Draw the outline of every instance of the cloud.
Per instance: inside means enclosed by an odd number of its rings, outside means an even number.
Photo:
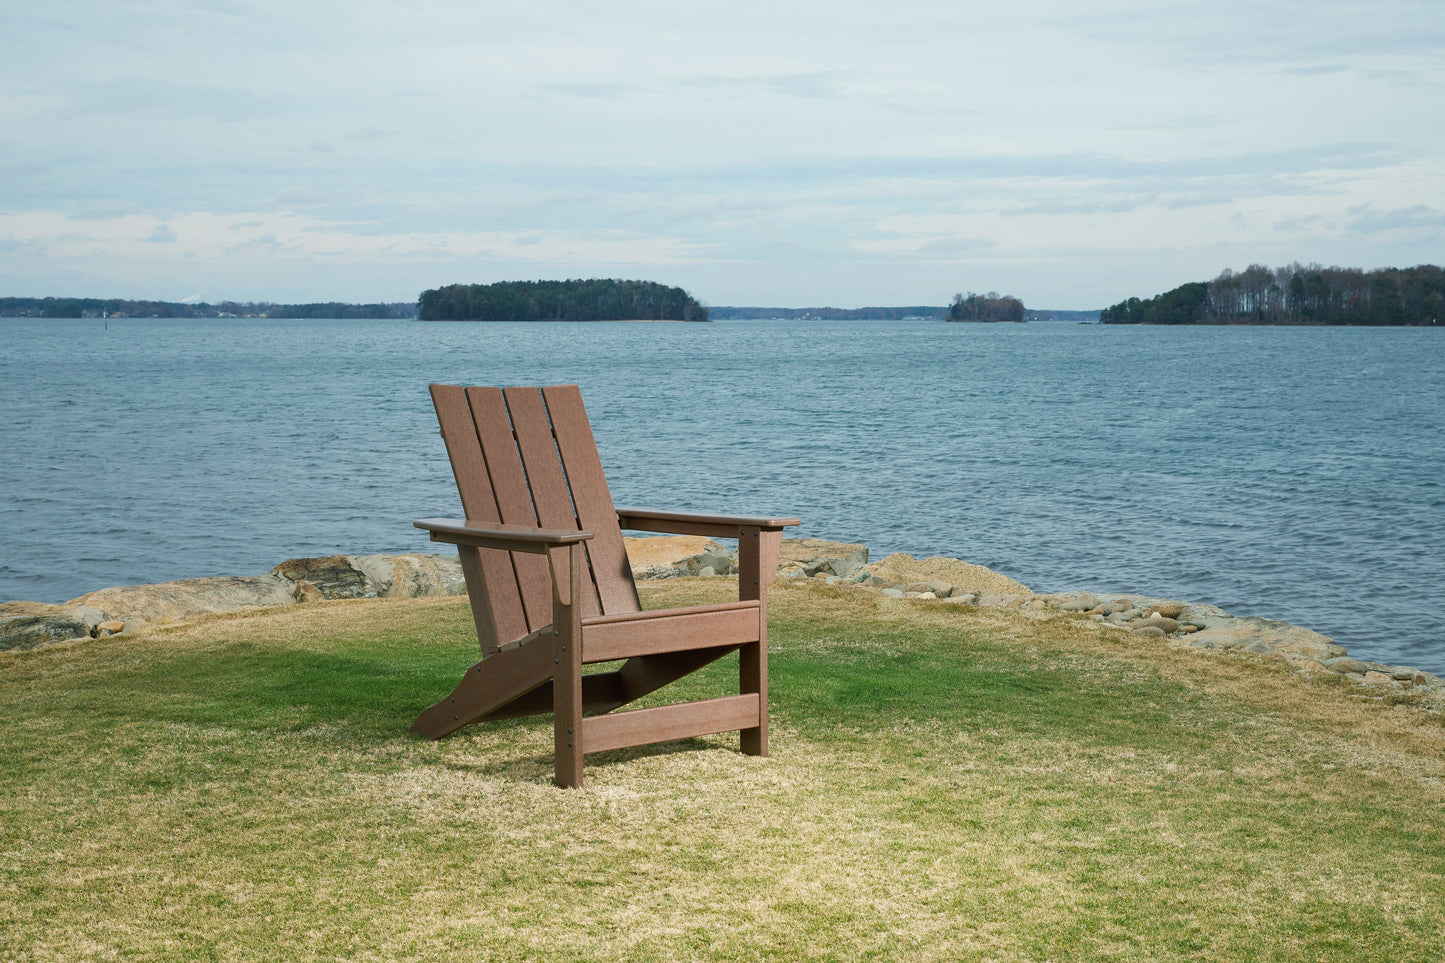
[[[974,254],[997,249],[998,245],[990,239],[978,237],[956,236],[933,239],[917,247],[916,252],[920,256],[950,258],[965,254]]]
[[[269,97],[248,89],[233,87],[218,87],[148,78],[128,78],[73,89],[69,97],[69,105],[60,112],[70,118],[104,117],[109,118],[133,115],[150,115],[175,120],[208,120],[224,123],[236,123],[279,114],[285,109],[283,105]]]
[[[372,145],[397,138],[398,131],[374,126],[365,126],[348,132],[342,136],[342,140],[349,143],[368,145]]]
[[[183,246],[186,253],[211,261],[281,257],[294,261],[358,264],[420,259],[502,259],[542,265],[606,264],[617,265],[658,265],[684,263],[701,257],[706,246],[676,238],[645,236],[622,230],[359,232],[351,225],[297,215],[259,214],[243,219],[213,214],[187,214],[173,219],[181,228],[140,215],[81,223],[51,211],[43,214],[0,214],[0,227],[16,245],[47,243],[53,256],[129,258],[144,261],[156,256],[139,246],[161,241]]]
[[[302,301],[411,289],[434,273],[580,271],[632,265],[705,279],[698,296],[740,304],[765,294],[777,303],[828,300],[828,285],[848,285],[870,304],[894,291],[1010,288],[1034,303],[1032,288],[1000,277],[955,278],[960,264],[1043,265],[1028,284],[1077,285],[1085,303],[1119,301],[1114,285],[1160,290],[1228,264],[1314,259],[1348,263],[1438,259],[1445,139],[1432,124],[1445,74],[1445,21],[1423,0],[1299,8],[1272,0],[1186,0],[1154,5],[1105,0],[1082,7],[1056,0],[977,5],[935,0],[888,6],[803,0],[782,6],[746,0],[713,9],[631,0],[590,7],[427,0],[363,10],[332,0],[290,6],[232,0],[0,4],[0,36],[23,38],[0,64],[0,236],[27,247],[7,257],[7,277],[107,277],[189,293],[226,276],[269,298],[286,277]]]
[[[1346,224],[1349,231],[1365,235],[1394,234],[1411,234],[1426,237],[1438,237],[1445,229],[1445,213],[1422,204],[1410,207],[1385,210],[1377,210],[1368,204],[1349,209],[1348,213],[1355,216]]]
[[[279,241],[275,233],[248,234],[244,240],[223,249],[222,254],[229,256],[254,254],[258,252],[267,255],[281,255],[306,257],[307,253],[301,245],[294,243],[284,244]]]
[[[1373,58],[1399,59],[1404,56],[1434,57],[1445,50],[1445,28],[1435,0],[1399,0],[1378,4],[1315,4],[1304,10],[1291,3],[1250,0],[1193,0],[1144,8],[1126,1],[1091,4],[1086,11],[1068,12],[1066,27],[1077,35],[1158,54],[1173,61],[1221,66],[1245,63],[1294,66],[1342,61],[1354,63]]]
[[[1301,216],[1276,220],[1272,226],[1274,231],[1282,233],[1297,233],[1315,231],[1320,229],[1333,230],[1337,223],[1334,219],[1318,214],[1310,214]]]
[[[1309,77],[1345,73],[1353,69],[1347,64],[1335,63],[1333,64],[1314,64],[1293,66],[1281,68],[1280,73],[1296,76]]]
[[[0,177],[11,179],[31,178],[50,173],[53,169],[53,165],[44,161],[11,159],[8,163],[0,163]]]
[[[17,239],[12,235],[0,239],[0,253],[11,254],[17,254],[23,252],[44,252],[44,243],[35,239]]]
[[[1001,213],[1011,216],[1021,216],[1038,214],[1075,215],[1117,214],[1133,211],[1142,207],[1159,205],[1160,199],[1159,194],[1141,195],[1128,194],[1114,195],[1103,189],[1089,193],[1087,197],[1078,200],[1065,198],[1045,199],[1034,199],[1002,208]]]
[[[813,99],[831,99],[845,96],[849,88],[858,84],[857,74],[836,70],[823,70],[792,73],[710,75],[689,76],[677,82],[680,89],[699,89],[714,93],[731,94],[762,92],[790,97]]]
[[[576,83],[547,83],[537,85],[537,89],[547,92],[554,92],[569,96],[592,100],[619,101],[646,92],[646,88],[637,84],[588,82]]]
[[[769,181],[780,183],[893,179],[951,180],[1058,179],[1095,182],[1131,182],[1167,180],[1174,183],[1221,177],[1306,174],[1320,171],[1367,170],[1399,163],[1402,153],[1368,142],[1347,142],[1271,150],[1189,155],[1149,160],[1103,153],[1057,152],[1017,154],[907,155],[862,155],[780,159],[764,164],[700,165],[652,172],[641,168],[622,168],[611,171],[616,178],[641,177],[675,183],[704,181],[754,183]]]

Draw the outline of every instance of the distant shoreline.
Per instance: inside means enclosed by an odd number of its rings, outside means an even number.
[[[559,319],[541,319],[524,321],[512,320],[499,321],[480,319],[431,318],[427,319],[415,318],[410,320],[421,321],[425,323],[439,323],[490,324],[499,323],[562,324],[573,323],[577,324],[612,323],[686,324],[707,323],[712,319],[693,319],[689,320],[648,318],[626,319],[601,319],[581,320]]]
[[[415,318],[417,313],[416,302],[358,303],[336,302],[292,303],[223,301],[215,303],[113,298],[0,297],[0,316],[57,319],[107,319],[154,318],[225,320],[244,318],[292,319],[296,320],[327,319],[368,320]]]

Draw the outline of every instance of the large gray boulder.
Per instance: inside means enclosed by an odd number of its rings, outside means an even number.
[[[868,564],[869,550],[864,544],[835,542],[812,538],[798,539],[783,539],[781,544],[779,571],[790,571],[801,568],[806,575],[811,576],[821,573],[846,578],[854,577]]]
[[[365,575],[380,598],[395,598],[453,596],[466,594],[464,574],[457,556],[426,553],[411,553],[398,555],[382,555],[348,556],[353,567]]]
[[[1256,617],[1243,617],[1221,622],[1192,635],[1188,643],[1191,647],[1245,651],[1251,653],[1276,655],[1295,660],[1309,659],[1322,662],[1346,655],[1346,650],[1328,637],[1308,629],[1283,622]]]
[[[207,577],[144,585],[107,588],[72,600],[66,605],[83,607],[104,613],[105,620],[122,621],[131,630],[141,626],[171,623],[202,615],[232,611],[237,609],[281,606],[295,604],[297,587],[294,582],[276,575]]]
[[[705,537],[625,538],[635,578],[649,579],[707,575],[728,575],[737,573],[737,551]],[[868,563],[868,548],[862,544],[834,542],[817,539],[785,539],[781,540],[778,570],[787,574],[801,570],[808,576],[819,574],[852,577]]]
[[[398,555],[336,555],[323,557],[291,559],[274,567],[271,574],[288,580],[300,587],[298,601],[313,597],[306,587],[311,585],[324,599],[389,598],[459,595],[465,593],[464,576],[457,556],[414,553]]]
[[[298,584],[307,583],[316,588],[324,599],[376,598],[377,592],[376,585],[365,572],[353,564],[353,557],[345,555],[333,555],[321,557],[289,559],[272,568],[270,575]],[[309,598],[310,593],[302,593]]]
[[[100,619],[97,612],[70,605],[58,605],[26,601],[18,601],[0,604],[0,650],[26,650],[72,639],[89,637]]]
[[[704,536],[628,536],[623,538],[626,553],[636,579],[660,579],[698,574],[702,556],[716,552],[727,552],[720,544]]]

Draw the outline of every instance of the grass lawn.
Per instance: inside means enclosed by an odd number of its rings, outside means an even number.
[[[1440,960],[1445,957],[1445,730],[1438,716],[1361,697],[1353,686],[1301,680],[1266,662],[1212,657],[1095,629],[1082,622],[846,595],[812,586],[778,585],[771,610],[772,757],[743,757],[733,734],[589,756],[585,791],[553,789],[550,717],[476,726],[435,744],[409,734],[410,718],[449,690],[476,653],[466,601],[457,599],[321,603],[0,657],[0,959],[715,960]],[[647,607],[725,599],[725,579],[642,583]],[[723,694],[736,677],[736,656],[685,684],[686,695]]]

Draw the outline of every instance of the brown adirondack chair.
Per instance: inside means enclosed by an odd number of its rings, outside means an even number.
[[[473,722],[554,713],[555,782],[564,788],[583,785],[583,754],[738,729],[744,753],[766,756],[768,751],[767,590],[776,572],[782,530],[799,519],[680,513],[614,507],[577,385],[501,389],[431,385],[431,390],[466,519],[427,518],[414,522],[436,541],[457,545],[483,654],[449,696],[422,712],[411,728],[435,740]],[[621,534],[622,529],[739,539],[738,602],[642,612]],[[622,712],[612,711],[740,649],[740,695]],[[582,665],[624,661],[616,670],[583,675]]]

